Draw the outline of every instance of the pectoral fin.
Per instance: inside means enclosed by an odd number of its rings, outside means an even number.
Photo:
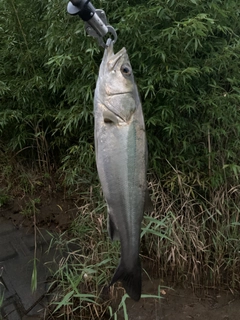
[[[117,116],[112,112],[108,110],[104,110],[103,113],[103,117],[104,123],[111,123],[118,124],[119,121],[118,120]]]

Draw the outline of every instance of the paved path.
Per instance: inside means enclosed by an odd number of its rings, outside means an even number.
[[[37,238],[37,276],[38,282],[37,289],[33,294],[31,288],[31,280],[33,268],[33,261],[35,244],[34,235],[26,232],[26,228],[18,229],[9,221],[3,218],[0,218],[0,320],[25,320],[30,319],[35,320],[44,319],[44,308],[46,307],[47,301],[45,294],[47,286],[46,284],[46,280],[49,275],[48,269],[45,264],[47,262],[51,262],[53,260],[54,250],[50,251],[50,253],[46,254],[50,237],[46,232],[42,232],[42,236],[38,235]]]

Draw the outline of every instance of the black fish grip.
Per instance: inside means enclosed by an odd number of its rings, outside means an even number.
[[[105,48],[107,45],[104,40],[104,37],[109,33],[112,35],[114,44],[117,40],[117,35],[115,29],[110,25],[108,23],[106,15],[104,11],[100,9],[95,9],[90,0],[71,0],[68,4],[67,9],[68,13],[72,15],[77,15],[84,21],[86,33],[97,39],[99,45]]]

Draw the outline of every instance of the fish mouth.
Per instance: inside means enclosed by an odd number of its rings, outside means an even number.
[[[108,58],[112,58],[110,57],[113,56],[120,58],[125,52],[126,54],[126,48],[124,47],[118,52],[115,54],[114,53],[113,47],[114,43],[112,40],[110,44],[109,45],[109,46],[106,47],[105,52],[106,53],[107,53]]]
[[[105,64],[105,62],[108,66],[109,70],[114,70],[118,62],[123,56],[127,54],[126,48],[124,47],[119,51],[115,54],[114,53],[113,46],[113,42],[112,40],[108,47],[105,48],[104,54],[102,62]]]

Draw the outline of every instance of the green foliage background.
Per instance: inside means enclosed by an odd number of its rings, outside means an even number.
[[[95,7],[104,9],[110,22],[117,30],[118,40],[115,46],[116,51],[125,46],[128,52],[142,99],[148,138],[150,170],[161,184],[161,194],[168,194],[174,203],[175,212],[186,213],[183,203],[187,199],[197,205],[188,217],[190,224],[195,214],[200,212],[203,203],[208,209],[204,212],[210,215],[198,220],[198,226],[204,221],[204,228],[215,230],[218,222],[221,227],[226,223],[222,214],[228,208],[228,235],[220,228],[223,244],[231,232],[234,223],[235,238],[239,231],[239,226],[240,120],[240,11],[239,0],[137,0],[92,0]],[[57,171],[63,178],[65,185],[73,187],[98,183],[94,156],[93,135],[93,94],[103,52],[94,40],[85,34],[82,21],[67,14],[66,9],[67,1],[27,0],[0,0],[0,143],[1,155],[9,154],[26,165],[37,166],[42,173],[52,174]],[[235,257],[239,254],[235,243],[233,249]],[[210,210],[221,207],[221,212]],[[217,218],[212,219],[215,213]]]
[[[239,55],[240,51],[239,38],[239,6],[237,1],[203,1],[199,0],[185,1],[125,1],[93,1],[96,8],[104,8],[111,23],[117,30],[119,38],[115,50],[125,46],[128,51],[142,98],[148,136],[150,155],[150,168],[162,176],[172,171],[171,166],[187,174],[197,177],[208,187],[217,187],[228,178],[237,177],[239,172],[239,145],[240,117],[239,102],[240,98]],[[93,94],[102,52],[92,38],[86,36],[82,22],[76,17],[69,16],[66,12],[66,1],[2,1],[0,3],[1,8],[0,51],[1,62],[0,71],[0,129],[2,142],[7,149],[21,154],[25,158],[38,161],[41,169],[48,170],[61,164],[68,174],[70,184],[74,183],[79,175],[87,177],[94,167],[93,132]]]

